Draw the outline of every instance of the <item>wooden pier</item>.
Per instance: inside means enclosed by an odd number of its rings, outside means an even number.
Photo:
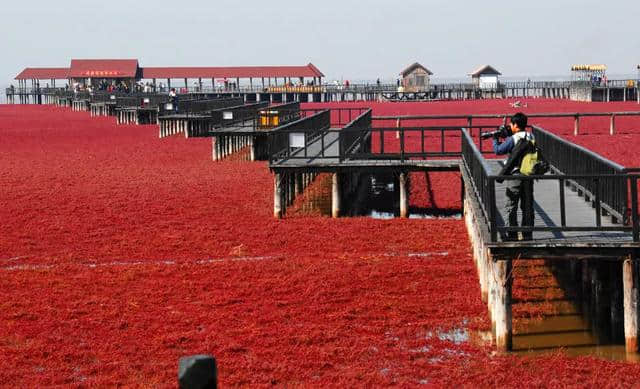
[[[211,96],[227,97],[240,96],[246,103],[255,102],[283,103],[295,102],[389,101],[426,101],[522,98],[546,98],[604,102],[615,101],[637,101],[640,105],[640,98],[637,83],[628,84],[628,80],[611,80],[606,86],[577,83],[568,81],[548,82],[503,82],[493,88],[481,88],[473,84],[432,84],[424,91],[403,91],[392,85],[354,85],[346,86],[324,85],[320,86],[240,87],[232,89],[221,89],[213,87],[204,87],[200,88],[186,87],[180,88],[181,94],[194,93],[205,93]],[[56,96],[65,90],[58,88],[7,88],[5,92],[9,103],[32,104],[55,104]],[[168,91],[154,93],[168,94]]]

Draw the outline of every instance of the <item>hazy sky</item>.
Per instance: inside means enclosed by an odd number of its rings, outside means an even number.
[[[441,0],[369,1],[329,0],[318,1],[290,0],[251,1],[205,0],[162,1],[134,0],[78,1],[25,0],[3,2],[1,22],[3,33],[0,42],[0,84],[9,83],[23,67],[68,66],[71,58],[138,58],[142,66],[300,65],[312,62],[329,78],[362,79],[393,79],[406,65],[418,61],[434,72],[436,78],[464,77],[481,64],[492,64],[506,76],[568,75],[572,63],[606,63],[610,73],[634,74],[636,65],[640,62],[640,0],[595,1],[591,0],[475,1]]]

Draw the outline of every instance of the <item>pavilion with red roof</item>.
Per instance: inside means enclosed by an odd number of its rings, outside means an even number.
[[[278,85],[283,85],[297,79],[303,85],[308,78],[315,85],[320,85],[324,75],[317,67],[310,63],[303,66],[253,66],[231,67],[153,67],[141,68],[137,59],[72,59],[69,68],[26,68],[14,78],[23,84],[30,80],[35,84],[42,80],[50,80],[54,87],[56,80],[65,80],[70,83],[77,83],[83,85],[95,85],[100,82],[115,83],[123,83],[131,87],[136,81],[149,80],[155,85],[158,80],[165,80],[170,88],[172,79],[184,80],[184,86],[188,88],[188,80],[195,80],[202,87],[203,80],[210,80],[213,86],[218,79],[226,83],[230,80],[238,87],[241,79],[248,80],[249,85],[253,86],[254,80],[260,80],[263,86]]]

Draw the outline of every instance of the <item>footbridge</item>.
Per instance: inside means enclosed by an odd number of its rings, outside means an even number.
[[[398,187],[400,216],[408,217],[409,173],[417,171],[455,171],[460,173],[463,214],[473,248],[483,298],[491,314],[496,344],[499,350],[512,350],[512,273],[514,260],[541,259],[569,263],[575,283],[597,285],[593,290],[601,300],[605,289],[612,323],[623,323],[626,348],[631,353],[638,352],[638,257],[640,246],[640,232],[638,210],[638,170],[626,168],[537,126],[530,127],[552,168],[550,174],[517,178],[534,182],[534,226],[509,226],[504,206],[506,199],[505,187],[513,177],[498,175],[503,162],[494,156],[479,134],[496,125],[438,126],[386,126],[390,118],[374,118],[369,109],[363,109],[345,125],[339,127],[332,119],[337,113],[323,110],[274,130],[269,143],[270,167],[274,174],[274,217],[284,217],[287,207],[320,171],[332,175],[332,216],[339,217],[343,207],[357,190],[363,175],[388,171],[395,175]],[[513,241],[506,239],[507,233],[517,233],[521,240]],[[408,118],[397,117],[395,122],[412,124]],[[523,233],[533,233],[532,240],[522,240]]]

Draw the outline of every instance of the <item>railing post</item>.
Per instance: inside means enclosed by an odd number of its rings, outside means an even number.
[[[600,182],[598,178],[594,178],[595,194],[595,203],[596,221],[596,225],[597,227],[601,227],[601,214],[600,193]]]
[[[488,190],[489,198],[489,209],[490,209],[489,213],[490,221],[489,219],[490,228],[491,242],[497,242],[497,209],[496,205],[495,184],[495,177],[488,177],[487,183],[489,191]]]
[[[631,189],[631,213],[632,211],[631,219],[633,231],[633,241],[637,243],[640,239],[640,232],[638,218],[638,192],[637,185],[638,181],[636,176],[632,176],[634,177],[630,177]]]
[[[561,222],[561,226],[564,227],[566,226],[566,216],[565,195],[565,180],[560,178],[559,182],[560,202]]]
[[[405,153],[405,134],[404,130],[401,130],[400,139],[400,149],[401,163],[404,163],[405,159],[404,155]]]
[[[346,140],[344,139],[343,135],[343,131],[345,131],[344,127],[339,133],[338,138],[339,138],[338,143],[338,150],[339,154],[338,158],[340,163],[344,160],[344,153],[345,146],[344,144]]]

